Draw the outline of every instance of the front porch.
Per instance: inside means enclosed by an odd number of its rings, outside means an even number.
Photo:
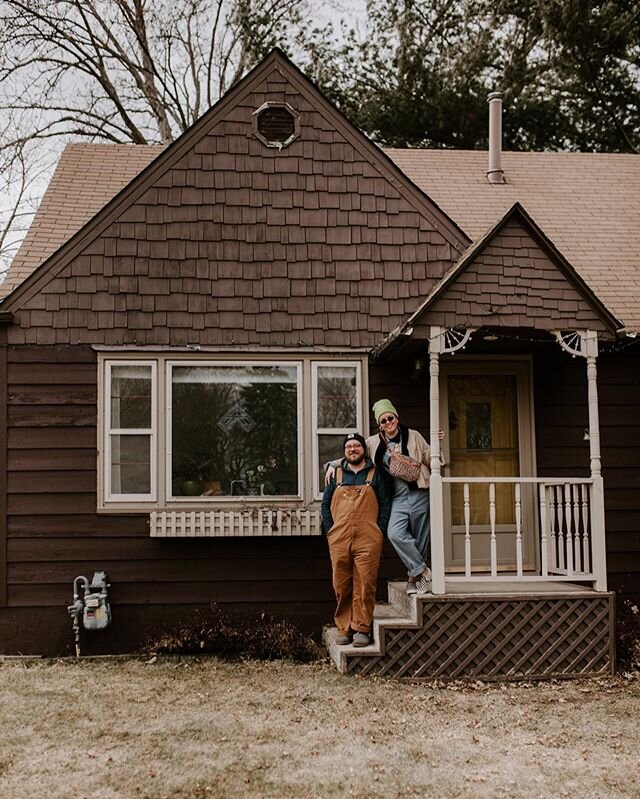
[[[533,392],[525,369],[484,360],[479,365],[470,363],[453,370],[459,391],[461,374],[472,372],[496,381],[511,372],[515,379],[512,401],[513,419],[499,421],[498,400],[485,385],[483,401],[466,404],[465,438],[456,451],[467,471],[454,477],[446,473],[450,464],[443,457],[439,433],[444,417],[454,429],[448,409],[453,406],[442,401],[441,356],[453,356],[466,346],[475,330],[449,330],[431,326],[429,340],[431,472],[431,559],[434,595],[444,595],[473,583],[488,588],[493,584],[510,583],[540,585],[553,582],[588,585],[600,593],[607,590],[604,496],[601,464],[596,361],[599,341],[594,330],[554,334],[559,345],[568,355],[586,360],[588,422],[583,435],[589,446],[589,478],[574,475],[538,477],[534,434],[536,423],[529,396]],[[470,409],[479,407],[485,415],[471,432]],[[510,429],[511,440],[496,447],[500,424]],[[519,385],[526,380],[526,391]]]
[[[340,673],[417,680],[445,679],[520,680],[594,676],[613,673],[615,662],[614,633],[615,599],[612,593],[596,592],[584,586],[548,582],[518,582],[511,580],[478,579],[462,583],[446,579],[444,595],[406,595],[404,582],[388,582],[388,602],[377,604],[374,616],[373,643],[365,648],[335,645],[335,628],[327,628],[323,637],[330,655]]]

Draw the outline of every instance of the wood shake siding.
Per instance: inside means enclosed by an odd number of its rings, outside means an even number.
[[[85,233],[83,243],[68,263],[53,266],[37,293],[26,294],[9,334],[11,344],[204,345],[238,345],[370,347],[407,317],[457,259],[467,240],[426,198],[402,179],[394,166],[344,123],[336,125],[337,113],[295,77],[274,67],[237,97],[236,102],[197,126],[182,146],[179,140],[132,185],[131,198],[95,225],[95,236]],[[252,113],[266,101],[286,102],[300,114],[300,137],[282,150],[265,146],[252,133]]]
[[[607,327],[574,285],[562,273],[540,245],[517,219],[511,219],[461,273],[457,278],[429,308],[428,323],[445,327],[459,325],[474,327],[493,325],[547,329],[556,325],[560,329],[590,329],[607,333]],[[417,333],[426,335],[425,318],[416,329]]]

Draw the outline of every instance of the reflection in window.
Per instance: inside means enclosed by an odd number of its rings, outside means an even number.
[[[317,364],[315,381],[316,390],[316,420],[317,482],[316,491],[322,493],[324,486],[324,463],[343,456],[342,442],[346,433],[358,431],[358,410],[359,406],[358,385],[358,367],[355,365]]]
[[[356,428],[357,418],[356,371],[354,367],[318,366],[318,428]]]
[[[298,371],[295,365],[217,365],[213,366],[174,366],[172,372],[171,425],[172,454],[171,463],[173,496],[222,496],[295,495],[299,494],[298,477]]]
[[[110,494],[147,495],[151,493],[152,366],[143,364],[121,365],[113,364],[110,373],[111,382],[109,439],[110,453]]]
[[[467,423],[467,441],[466,443],[467,449],[478,450],[492,449],[491,422],[491,406],[489,402],[469,402],[466,407]]]

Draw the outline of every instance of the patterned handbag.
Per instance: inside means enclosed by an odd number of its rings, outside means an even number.
[[[421,470],[421,464],[410,457],[399,452],[394,451],[387,445],[387,449],[389,453],[390,457],[388,468],[389,473],[394,477],[401,479],[406,482],[412,483],[417,481]]]

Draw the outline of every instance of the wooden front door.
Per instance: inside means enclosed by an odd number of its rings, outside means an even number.
[[[443,363],[444,383],[442,417],[446,434],[443,447],[446,464],[443,475],[455,477],[504,477],[533,476],[533,437],[532,433],[529,364],[525,362],[482,361]],[[489,485],[485,483],[470,483],[469,487],[472,570],[486,571],[490,563]],[[464,569],[464,545],[465,537],[463,484],[445,484],[445,549],[447,570],[454,572]],[[513,484],[495,484],[496,531],[498,566],[503,571],[514,570],[516,561],[515,538],[515,490]],[[522,486],[524,568],[535,568],[534,495],[532,489]]]

